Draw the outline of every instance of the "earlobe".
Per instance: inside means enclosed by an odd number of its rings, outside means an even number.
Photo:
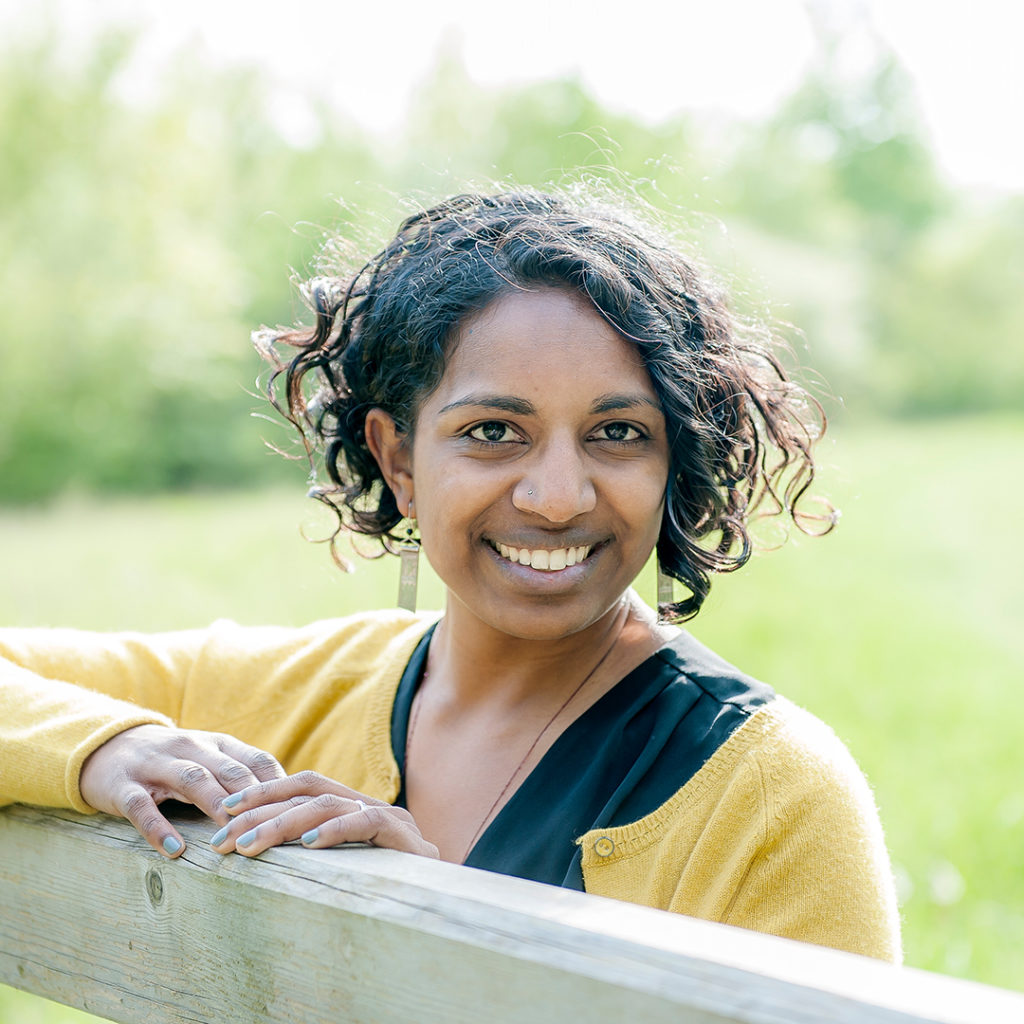
[[[413,498],[411,447],[408,443],[408,435],[399,431],[393,417],[382,409],[374,408],[367,413],[364,428],[368,448],[379,466],[384,481],[394,494],[400,510],[406,515]]]

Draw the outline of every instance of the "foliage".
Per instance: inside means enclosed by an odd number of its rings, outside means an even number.
[[[654,206],[731,281],[739,309],[802,326],[810,361],[851,407],[917,415],[1014,407],[1024,381],[1019,344],[1024,298],[1016,283],[1024,256],[1020,200],[983,203],[954,193],[941,182],[920,129],[908,84],[890,54],[854,78],[839,76],[841,40],[823,36],[820,62],[790,99],[762,123],[729,126],[680,117],[652,126],[605,109],[574,78],[491,92],[474,87],[455,53],[442,52],[393,148],[371,140],[315,99],[295,95],[285,111],[258,69],[214,71],[183,54],[163,78],[160,95],[135,103],[123,77],[138,44],[130,33],[110,31],[76,64],[61,58],[56,28],[30,36],[13,34],[0,53],[0,141],[6,156],[0,175],[0,242],[12,256],[1,266],[4,416],[0,428],[0,500],[32,500],[75,489],[136,491],[281,480],[289,469],[264,451],[260,437],[284,444],[284,430],[248,417],[263,404],[249,393],[261,369],[246,337],[260,323],[290,322],[302,312],[286,278],[307,272],[325,232],[341,226],[356,238],[379,237],[393,226],[407,197],[430,199],[468,184],[597,182]]]

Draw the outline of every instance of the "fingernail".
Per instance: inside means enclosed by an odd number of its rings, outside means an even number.
[[[245,833],[236,840],[236,845],[247,846],[251,844],[256,838],[257,829],[255,828]]]
[[[168,836],[163,839],[162,844],[163,848],[168,854],[173,855],[177,853],[182,847],[182,842],[173,836]]]
[[[233,807],[240,803],[244,795],[244,791],[240,791],[229,795],[222,801],[222,805],[226,807]]]
[[[220,845],[223,842],[227,835],[228,830],[228,826],[225,826],[213,835],[210,840],[211,845],[216,846]]]
[[[315,828],[305,833],[301,836],[301,842],[304,844],[311,844],[317,841],[319,833],[318,828]]]

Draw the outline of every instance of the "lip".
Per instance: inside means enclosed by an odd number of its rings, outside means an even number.
[[[591,572],[595,557],[606,545],[606,541],[594,542],[589,544],[550,546],[550,541],[543,545],[534,545],[528,550],[535,551],[557,551],[572,547],[588,549],[583,560],[559,569],[534,568],[531,564],[511,561],[497,549],[497,544],[506,542],[486,539],[484,545],[502,571],[521,581],[528,582],[534,586],[557,587],[561,585],[572,585]]]

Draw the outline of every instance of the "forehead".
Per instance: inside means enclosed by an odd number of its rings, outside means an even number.
[[[466,319],[459,327],[439,391],[450,395],[452,391],[488,384],[514,383],[518,391],[574,384],[578,390],[598,388],[621,390],[624,385],[657,398],[638,348],[621,336],[584,297],[564,289],[544,287],[533,290],[517,290],[499,297],[482,310]]]

